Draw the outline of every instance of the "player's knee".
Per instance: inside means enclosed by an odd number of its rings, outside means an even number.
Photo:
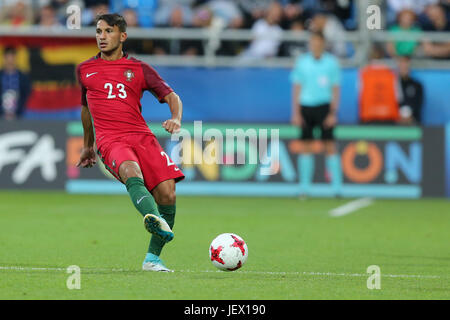
[[[174,190],[170,190],[165,192],[160,195],[159,203],[162,204],[168,205],[172,205],[176,203],[176,194]]]
[[[132,161],[125,161],[120,165],[119,170],[119,174],[122,180],[122,181],[126,182],[127,178],[137,177],[142,179],[143,177],[142,173],[139,166],[136,162]]]
[[[329,141],[325,141],[324,146],[325,144],[325,151],[326,155],[333,155],[337,153],[337,148],[335,142],[331,140],[327,140]]]
[[[176,202],[176,197],[175,190],[167,188],[163,190],[160,189],[156,191],[158,192],[153,192],[153,196],[154,196],[156,202],[160,205],[174,205]]]

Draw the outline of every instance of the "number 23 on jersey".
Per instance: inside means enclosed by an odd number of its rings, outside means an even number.
[[[117,96],[120,98],[125,99],[127,96],[127,94],[125,90],[125,85],[121,83],[118,83],[115,88],[114,88],[113,84],[109,83],[105,83],[104,88],[108,90],[108,94],[107,98],[109,99],[113,99],[117,97]]]

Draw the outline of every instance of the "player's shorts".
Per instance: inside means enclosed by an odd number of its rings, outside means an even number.
[[[304,123],[301,129],[302,129],[301,140],[314,140],[313,131],[314,127],[320,127],[321,137],[320,135],[321,140],[334,140],[334,127],[328,128],[323,127],[323,123],[329,113],[330,108],[330,104],[325,104],[318,106],[313,107],[303,106],[301,108],[301,113]]]
[[[150,134],[138,134],[136,135],[129,135],[125,136],[119,141],[112,142],[107,144],[105,143],[99,148],[98,153],[108,171],[117,179],[122,182],[119,175],[119,169],[121,164],[125,161],[134,161],[138,163],[141,170],[146,188],[150,191],[156,187],[160,183],[167,180],[173,179],[177,182],[184,179],[184,175],[178,167],[165,152],[162,148],[154,135]]]

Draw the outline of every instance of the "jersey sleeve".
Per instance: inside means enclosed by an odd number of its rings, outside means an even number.
[[[300,85],[303,83],[304,79],[303,73],[302,60],[300,59],[298,59],[293,69],[290,74],[290,79],[291,83]]]
[[[83,106],[88,106],[86,96],[87,91],[85,86],[84,86],[82,82],[81,71],[81,65],[78,65],[76,71],[77,80],[81,88],[81,105]]]
[[[172,88],[162,79],[155,69],[147,64],[142,62],[141,65],[143,70],[144,80],[144,86],[143,90],[148,90],[157,98],[160,103],[164,103],[164,97],[168,95],[169,93],[173,92]]]

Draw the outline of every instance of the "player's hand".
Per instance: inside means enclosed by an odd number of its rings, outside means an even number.
[[[84,147],[81,152],[80,159],[76,165],[78,167],[89,168],[95,165],[97,161],[96,159],[96,155],[93,147],[87,147],[89,148]]]
[[[291,121],[292,124],[296,126],[303,126],[304,121],[303,120],[302,116],[299,114],[295,114],[297,115],[292,116]]]
[[[323,123],[323,126],[326,128],[330,128],[334,127],[337,123],[337,118],[335,114],[333,113],[329,113],[325,119]]]
[[[172,134],[173,133],[175,133],[179,131],[181,127],[181,123],[180,120],[176,119],[171,119],[167,120],[162,123],[162,127],[165,128],[166,131]]]

